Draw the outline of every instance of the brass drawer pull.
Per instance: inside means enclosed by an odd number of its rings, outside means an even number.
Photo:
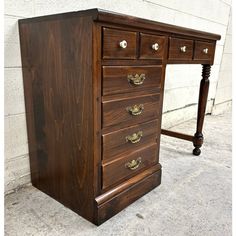
[[[138,168],[142,161],[141,162],[141,157],[139,157],[135,160],[133,160],[125,164],[125,167],[131,169],[129,170],[134,170]]]
[[[145,79],[145,74],[139,74],[141,75],[135,74],[134,76],[132,75],[128,75],[127,78],[129,82],[130,83],[134,85],[139,85],[143,84],[143,83]]]
[[[184,53],[187,51],[187,47],[186,46],[182,46],[181,48],[180,46],[180,51]]]
[[[128,107],[126,109],[131,115],[136,116],[141,114],[142,113],[144,109],[144,105],[142,104],[138,104],[140,105],[136,105]]]
[[[126,136],[126,142],[130,142],[134,144],[139,142],[141,139],[143,135],[143,133],[144,132],[140,131],[136,133],[134,133],[131,135]]]
[[[120,47],[124,49],[126,48],[128,44],[126,40],[122,40],[119,44]]]
[[[208,48],[204,48],[203,51],[204,54],[208,54]]]

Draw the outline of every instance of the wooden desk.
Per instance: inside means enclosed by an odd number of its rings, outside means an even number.
[[[27,124],[32,184],[36,187],[95,224],[99,225],[161,183],[161,166],[159,162],[160,133],[193,142],[194,147],[193,154],[199,155],[203,140],[202,131],[209,84],[210,69],[214,59],[216,40],[220,39],[219,35],[194,30],[118,14],[97,9],[19,20]],[[200,87],[196,135],[189,135],[161,129],[162,107],[166,64],[203,64],[202,77]]]

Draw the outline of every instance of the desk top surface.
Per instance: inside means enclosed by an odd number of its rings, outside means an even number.
[[[179,34],[183,35],[211,40],[220,40],[221,36],[220,35],[202,31],[192,29],[173,25],[154,21],[141,18],[128,15],[122,14],[101,9],[93,8],[95,9],[91,9],[85,10],[72,12],[56,14],[52,15],[36,17],[25,19],[18,20],[21,23],[31,23],[41,21],[63,19],[70,17],[76,17],[91,16],[94,21],[117,24],[122,25],[131,26],[135,28],[142,28],[151,30],[155,31],[164,32],[172,34]]]

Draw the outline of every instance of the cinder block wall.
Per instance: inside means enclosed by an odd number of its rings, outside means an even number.
[[[228,66],[231,58],[231,48],[229,45],[231,42],[231,37],[230,30],[228,26],[231,4],[231,0],[200,0],[196,1],[182,0],[131,0],[133,1],[121,0],[111,1],[103,0],[9,0],[5,0],[5,111],[5,193],[8,193],[26,184],[30,183],[30,177],[28,151],[26,127],[24,101],[18,28],[17,19],[31,17],[92,8],[101,8],[122,13],[153,20],[220,34],[222,38],[217,44],[215,64],[212,68],[211,82],[208,100],[207,112],[211,114],[214,104],[222,104],[225,102],[229,103],[231,99],[231,94],[229,91],[231,80],[230,67]],[[167,72],[165,88],[164,109],[163,126],[168,127],[192,118],[196,116],[198,95],[198,90],[201,77],[201,66],[197,65],[175,65],[167,67]],[[217,111],[224,110],[223,104]]]
[[[223,112],[227,110],[231,107],[232,99],[232,18],[230,13],[230,16],[226,35],[225,40],[222,59],[221,61],[220,70],[218,78],[216,91],[212,114],[218,114]]]

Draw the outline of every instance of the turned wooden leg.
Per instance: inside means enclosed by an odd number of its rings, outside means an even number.
[[[202,79],[200,85],[199,97],[198,106],[198,110],[197,123],[196,132],[193,139],[193,143],[194,147],[193,154],[198,156],[201,152],[200,147],[202,146],[204,138],[202,132],[203,125],[204,121],[205,113],[207,102],[208,93],[209,87],[209,79],[211,67],[210,65],[203,65],[202,74]]]

